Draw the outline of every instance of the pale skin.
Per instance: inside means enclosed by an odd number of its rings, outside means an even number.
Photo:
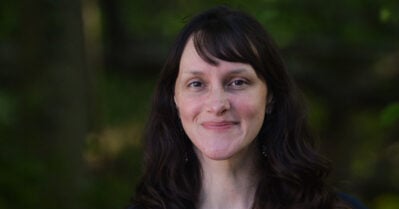
[[[213,65],[203,60],[195,50],[192,39],[189,40],[184,49],[180,63],[179,72],[175,86],[175,101],[183,127],[193,144],[203,171],[202,188],[198,208],[205,209],[246,209],[251,208],[256,190],[256,186],[258,182],[257,173],[254,167],[254,159],[257,151],[254,141],[264,121],[268,93],[266,84],[256,74],[252,66],[244,63],[229,62],[214,58],[218,64]]]

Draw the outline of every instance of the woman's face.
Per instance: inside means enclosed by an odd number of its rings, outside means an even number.
[[[218,65],[212,65],[203,60],[196,52],[192,39],[190,39],[184,49],[180,62],[179,72],[175,85],[175,101],[184,130],[194,145],[197,154],[215,160],[222,160],[229,159],[242,153],[248,153],[248,149],[260,130],[264,120],[267,97],[267,88],[265,82],[260,79],[256,74],[254,69],[250,65],[242,63],[230,62],[217,59]]]

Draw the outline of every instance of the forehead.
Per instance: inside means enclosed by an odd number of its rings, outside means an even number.
[[[220,69],[229,69],[237,73],[247,71],[254,71],[250,65],[248,64],[237,62],[232,62],[224,61],[214,57],[212,58],[216,63],[210,63],[204,60],[198,53],[194,45],[193,38],[190,38],[187,42],[182,54],[179,65],[179,72],[182,73],[189,71],[192,72],[200,70],[211,69],[217,68]]]
[[[184,68],[189,66],[193,64],[197,64],[203,61],[196,51],[192,37],[190,37],[187,42],[185,46],[181,57],[179,67],[180,65],[180,70],[182,67]]]

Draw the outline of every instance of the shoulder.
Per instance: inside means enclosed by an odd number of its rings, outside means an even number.
[[[340,199],[347,204],[353,208],[351,209],[368,209],[363,203],[356,198],[346,193],[339,192],[338,194],[337,194]]]

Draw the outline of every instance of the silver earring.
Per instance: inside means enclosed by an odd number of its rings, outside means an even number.
[[[272,108],[269,104],[266,109],[266,114],[269,115],[270,115],[272,111]]]
[[[187,163],[189,161],[187,152],[185,152],[184,158],[184,162]]]
[[[267,148],[265,144],[263,144],[262,147],[262,152],[261,152],[264,157],[265,157],[269,156],[267,154]]]

